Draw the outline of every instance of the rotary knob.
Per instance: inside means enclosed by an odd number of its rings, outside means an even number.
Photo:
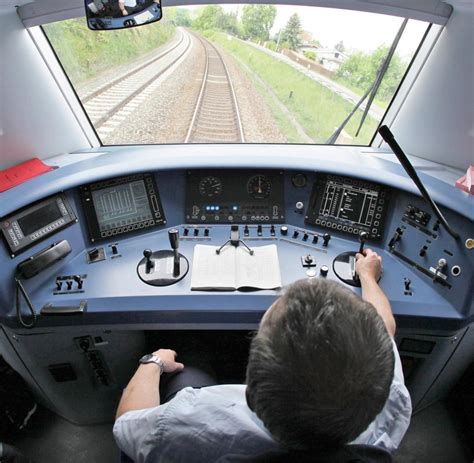
[[[286,226],[282,226],[280,229],[280,231],[281,235],[286,236],[288,233],[288,227]]]
[[[328,274],[329,270],[328,266],[324,265],[322,266],[321,266],[320,270],[320,274],[322,277],[326,277]]]

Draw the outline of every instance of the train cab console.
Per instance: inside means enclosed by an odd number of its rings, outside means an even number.
[[[39,388],[45,388],[59,401],[54,408],[73,421],[99,420],[110,412],[111,399],[92,413],[92,398],[104,398],[107,391],[118,387],[144,345],[143,330],[255,330],[263,314],[289,283],[302,279],[332,279],[360,294],[360,286],[355,270],[355,254],[369,246],[383,257],[383,272],[379,283],[391,302],[398,326],[397,337],[415,407],[431,402],[448,384],[442,381],[445,361],[463,349],[462,341],[472,320],[473,240],[469,203],[442,201],[443,212],[462,237],[456,240],[446,232],[422,198],[409,189],[396,188],[392,177],[377,181],[372,175],[356,176],[342,170],[333,172],[272,166],[259,168],[204,167],[157,170],[107,176],[105,168],[97,179],[74,180],[63,192],[37,178],[39,189],[31,197],[6,201],[2,206],[3,263],[2,304],[11,308],[2,318],[9,345],[22,355]],[[194,289],[191,284],[196,267],[196,248],[208,245],[220,250],[224,245],[245,251],[275,245],[281,284],[274,288],[208,291]],[[64,391],[74,395],[74,388],[89,382],[91,392],[89,406],[77,407]],[[76,174],[74,165],[65,166],[62,178],[69,182]],[[125,356],[125,368],[118,368],[115,358],[117,351]],[[430,180],[442,196],[443,182]],[[53,337],[63,347],[59,350],[47,341]],[[15,280],[23,290],[15,292]],[[264,266],[263,273],[274,270]],[[219,272],[231,271],[223,266]]]

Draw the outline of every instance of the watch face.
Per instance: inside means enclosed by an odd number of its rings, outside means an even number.
[[[140,363],[146,363],[150,362],[153,357],[153,355],[151,354],[147,354],[145,355],[140,359]]]

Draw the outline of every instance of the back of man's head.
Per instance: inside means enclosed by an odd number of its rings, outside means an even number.
[[[247,399],[249,404],[277,441],[286,447],[300,449],[331,445],[341,445],[351,441],[363,432],[383,407],[387,399],[393,377],[394,359],[392,343],[382,320],[372,305],[366,302],[339,284],[324,280],[316,280],[311,282],[301,281],[290,286],[283,297],[279,299],[262,323],[259,331],[251,345],[247,373]]]

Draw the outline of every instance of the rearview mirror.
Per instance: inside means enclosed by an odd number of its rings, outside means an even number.
[[[85,0],[85,7],[88,27],[93,30],[109,30],[127,28],[133,27],[159,21],[162,17],[161,0]]]

